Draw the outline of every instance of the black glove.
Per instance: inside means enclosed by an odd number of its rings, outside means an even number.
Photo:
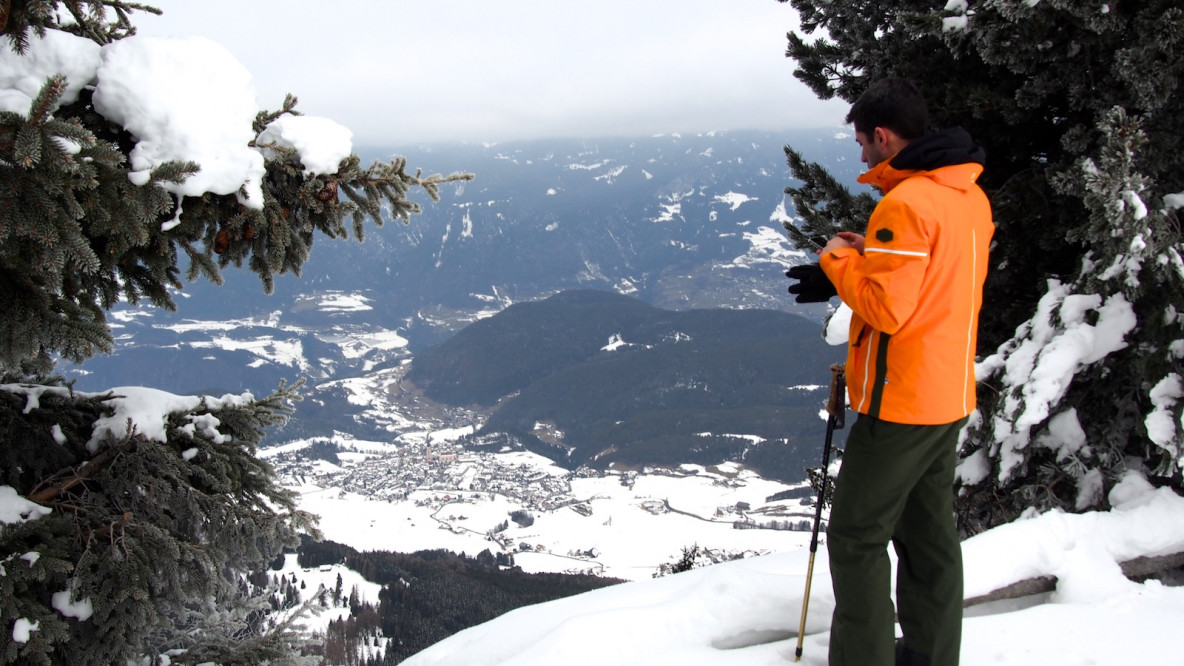
[[[810,303],[825,302],[837,295],[837,291],[817,262],[811,264],[795,266],[786,271],[786,276],[799,282],[788,287],[788,293],[796,295],[795,303]]]

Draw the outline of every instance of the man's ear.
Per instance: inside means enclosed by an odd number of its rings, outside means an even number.
[[[909,142],[901,138],[899,134],[888,128],[884,127],[876,127],[874,130],[873,143],[886,155],[891,156],[896,154],[908,144]]]

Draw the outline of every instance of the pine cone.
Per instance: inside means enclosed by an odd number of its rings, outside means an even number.
[[[218,254],[223,254],[228,249],[230,242],[230,234],[228,228],[223,228],[216,234],[214,245],[214,251]]]
[[[337,181],[331,180],[321,189],[316,196],[317,199],[322,202],[328,202],[337,199],[338,193],[338,186]]]

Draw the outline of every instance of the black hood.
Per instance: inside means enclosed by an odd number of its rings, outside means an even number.
[[[930,170],[958,164],[975,163],[985,166],[986,150],[976,143],[964,128],[954,127],[924,136],[911,142],[891,160],[890,165],[897,170]]]

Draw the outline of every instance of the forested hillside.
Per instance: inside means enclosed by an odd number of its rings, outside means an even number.
[[[505,433],[565,466],[645,465],[711,464],[739,459],[773,479],[800,481],[820,442],[825,424],[818,416],[829,377],[818,375],[831,362],[841,360],[842,351],[824,343],[818,324],[784,312],[752,310],[696,310],[675,312],[658,309],[631,298],[606,292],[577,291],[562,293],[542,301],[517,304],[491,318],[472,324],[448,341],[418,353],[406,378],[433,399],[453,405],[497,406],[471,445],[494,433]]]
[[[302,567],[312,568],[330,564],[341,564],[360,573],[366,580],[383,586],[377,608],[354,603],[350,618],[330,626],[325,643],[327,650],[336,651],[340,658],[329,663],[355,663],[358,643],[379,635],[386,637],[388,648],[380,664],[396,664],[412,654],[462,629],[490,620],[515,608],[568,596],[618,583],[615,579],[586,575],[558,574],[528,574],[512,566],[512,558],[485,550],[474,558],[443,551],[423,551],[414,553],[360,552],[348,546],[330,541],[317,542],[306,538],[299,548],[299,562]]]

